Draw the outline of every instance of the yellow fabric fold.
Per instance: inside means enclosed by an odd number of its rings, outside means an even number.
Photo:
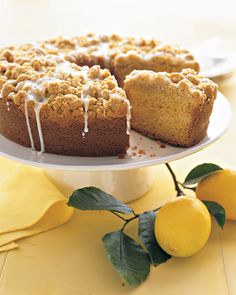
[[[0,159],[0,252],[13,249],[17,247],[16,240],[43,232],[56,227],[65,223],[70,219],[74,211],[72,208],[66,205],[67,201],[65,197],[49,180],[40,169],[30,167],[1,158]]]
[[[3,252],[11,250],[18,248],[18,245],[14,242],[10,242],[10,243],[0,247],[0,252]]]

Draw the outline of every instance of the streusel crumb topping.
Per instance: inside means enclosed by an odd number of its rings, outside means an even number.
[[[174,60],[184,59],[190,61],[194,60],[193,55],[187,50],[176,46],[166,45],[155,39],[134,38],[132,37],[123,38],[117,35],[106,36],[106,35],[97,36],[93,34],[87,34],[89,35],[76,37],[69,39],[61,38],[51,39],[43,43],[43,46],[48,50],[50,49],[55,51],[63,51],[66,59],[73,62],[90,62],[90,58],[97,60],[102,59],[104,60],[104,66],[108,67],[112,63],[116,56],[119,56],[123,54],[136,54],[146,59],[155,57],[156,56],[163,56],[167,59]]]
[[[181,92],[186,94],[190,94],[194,98],[199,98],[204,94],[204,99],[209,99],[216,96],[217,86],[214,82],[209,79],[197,74],[194,70],[190,69],[185,69],[180,72],[169,73],[163,72],[156,73],[152,71],[145,70],[139,71],[140,70],[135,70],[127,76],[125,82],[133,81],[137,81],[137,77],[140,81],[150,80],[155,81],[155,85],[159,85],[161,87],[167,87],[171,86],[177,89]]]
[[[151,59],[157,56],[162,57],[172,63],[178,63],[184,60],[189,62],[194,61],[194,57],[188,50],[179,48],[178,46],[174,46],[166,45],[155,39],[134,38],[132,37],[123,38],[117,35],[112,35],[108,36],[104,35],[97,36],[93,34],[87,34],[89,35],[75,37],[70,39],[61,37],[45,41],[32,44],[27,44],[16,47],[7,47],[0,50],[0,60],[4,59],[9,62],[15,62],[19,64],[29,61],[33,58],[39,56],[54,55],[62,57],[68,61],[76,63],[80,65],[94,65],[97,63],[104,66],[106,68],[111,68],[115,58],[124,55],[135,54],[145,59]],[[36,60],[35,67],[40,66]]]
[[[4,50],[0,53],[1,57],[0,66],[0,85],[1,97],[7,100],[11,100],[18,106],[24,104],[25,100],[32,100],[38,103],[46,103],[56,109],[57,100],[60,100],[59,105],[67,106],[72,111],[83,107],[85,98],[89,98],[88,108],[87,111],[94,111],[107,116],[124,116],[127,111],[127,99],[124,91],[118,87],[116,80],[107,69],[101,69],[99,65],[88,68],[87,66],[81,67],[75,64],[71,63],[56,55],[45,53],[42,48],[33,47],[33,45],[25,45],[16,50]],[[10,57],[11,62],[7,61]]]

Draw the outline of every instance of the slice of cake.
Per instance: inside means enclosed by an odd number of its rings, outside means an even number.
[[[208,79],[198,75],[192,70],[188,69],[178,73],[156,73],[152,71],[133,71],[130,75],[126,77],[125,83],[125,88],[127,96],[132,106],[132,128],[152,138],[164,141],[171,144],[189,147],[199,142],[206,134],[210,116],[212,111],[213,105],[217,92],[217,85]]]
[[[41,53],[37,50],[27,47],[14,55],[11,61],[4,60],[0,61],[0,133],[11,140],[22,145],[44,152],[67,155],[90,156],[112,156],[125,153],[129,145],[129,135],[130,105],[125,93],[117,84],[116,80],[107,69],[100,69],[100,66],[86,67],[81,67],[71,63],[58,56]]]

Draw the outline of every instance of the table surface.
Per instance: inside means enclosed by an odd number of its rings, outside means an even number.
[[[45,233],[19,241],[19,249],[0,254],[0,294],[8,295],[49,294],[144,294],[187,295],[212,294],[217,295],[236,294],[236,262],[235,258],[236,244],[236,222],[228,222],[222,232],[214,223],[210,238],[204,249],[193,257],[184,259],[172,259],[167,263],[152,269],[147,281],[138,288],[122,287],[120,279],[106,258],[100,238],[106,233],[118,229],[121,225],[119,220],[109,213],[83,212],[76,212],[71,221],[65,225]],[[234,39],[236,26],[232,1],[227,0],[220,4],[215,3],[213,14],[208,13],[214,2],[201,0],[189,5],[187,1],[178,1],[170,7],[169,2],[162,3],[161,10],[154,0],[141,1],[127,0],[113,1],[99,1],[21,0],[1,0],[0,5],[0,45],[42,39],[62,34],[74,35],[90,31],[102,33],[110,33],[114,32],[132,35],[157,35],[162,38],[188,45],[195,45],[199,42],[219,34],[224,37],[224,44],[229,50],[236,49],[236,43]],[[181,180],[191,168],[198,164],[205,162],[213,162],[228,168],[236,169],[236,116],[234,116],[228,132],[217,143],[198,153],[173,163],[173,167]],[[175,192],[169,175],[164,166],[159,166],[156,183],[152,191],[132,204],[133,208],[138,212],[157,207],[167,201]],[[234,115],[236,111],[236,74],[233,77],[220,84],[219,88],[228,99],[232,106]],[[135,223],[129,225],[127,231],[132,234],[136,233]]]

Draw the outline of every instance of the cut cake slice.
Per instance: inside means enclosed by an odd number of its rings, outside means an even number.
[[[205,137],[209,122],[209,118],[212,112],[213,104],[217,94],[217,85],[210,80],[198,75],[192,69],[186,69],[179,73],[166,73],[162,72],[158,73],[146,70],[134,71],[126,77],[125,83],[125,88],[127,96],[132,106],[132,128],[152,138],[160,140],[175,145],[190,147],[197,143]]]

